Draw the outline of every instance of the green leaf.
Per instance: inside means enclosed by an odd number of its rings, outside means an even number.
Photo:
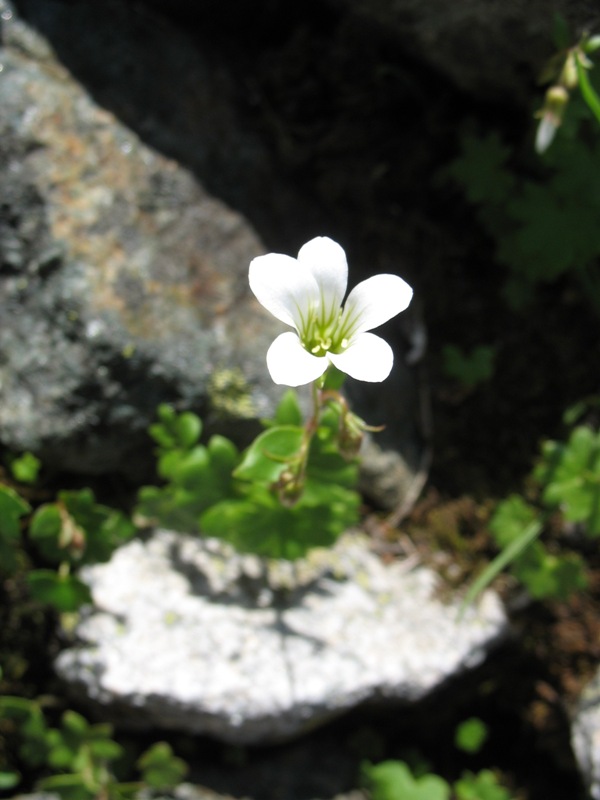
[[[20,537],[20,530],[19,519],[31,510],[29,504],[22,498],[10,487],[0,484],[0,539],[14,541]]]
[[[511,495],[498,504],[490,521],[490,529],[498,545],[503,548],[520,539],[527,528],[538,521],[539,515],[536,509],[530,505],[519,495]]]
[[[284,508],[269,491],[265,489],[259,499],[257,489],[251,499],[228,499],[216,504],[203,513],[200,518],[200,529],[203,534],[220,538],[228,542],[241,552],[248,552],[269,557],[287,557],[286,540],[287,532],[285,526],[289,518],[290,509]]]
[[[358,462],[347,460],[341,456],[337,444],[338,419],[336,415],[332,414],[329,420],[325,414],[325,424],[321,426],[312,440],[307,468],[307,475],[314,483],[319,482],[329,486],[338,484],[347,488],[355,488],[358,481]]]
[[[332,365],[330,365],[325,374],[324,379],[325,377],[323,388],[326,390],[332,390],[337,391],[342,388],[347,376],[346,374]]]
[[[170,451],[160,458],[158,470],[160,475],[182,486],[199,486],[200,482],[204,480],[210,469],[210,458],[207,448],[203,446],[197,446],[187,452],[179,450]]]
[[[342,532],[356,522],[360,499],[357,494],[341,487],[329,484],[327,488],[311,486],[309,481],[306,490],[298,503],[291,508],[282,506],[274,495],[264,487],[253,486],[245,498],[225,500],[208,509],[200,518],[200,527],[203,534],[219,537],[228,542],[241,552],[250,552],[267,557],[293,559],[303,557],[311,548],[331,546]]]
[[[297,458],[303,445],[305,433],[304,428],[288,425],[273,427],[260,434],[248,448],[243,455],[241,462],[234,472],[234,476],[240,479],[268,483],[275,483],[288,463]]]
[[[72,767],[77,754],[77,750],[62,741],[53,745],[50,749],[47,756],[48,765],[56,770],[65,771],[69,771]]]
[[[363,765],[363,770],[369,785],[372,800],[450,800],[451,791],[449,785],[441,777],[434,775],[425,775],[419,778],[415,778],[405,762],[391,760],[382,762],[376,765]]]
[[[520,535],[510,541],[505,548],[483,571],[474,581],[468,590],[460,607],[459,616],[463,613],[467,606],[471,604],[475,599],[497,576],[512,561],[541,534],[542,528],[541,522],[534,520],[521,531]]]
[[[202,433],[202,423],[199,417],[191,412],[185,412],[178,414],[169,404],[161,404],[156,411],[160,422],[150,425],[149,432],[161,449],[169,450],[177,448],[184,449],[189,449],[197,443]]]
[[[108,560],[116,548],[132,537],[135,532],[135,527],[127,517],[121,512],[95,502],[94,493],[87,489],[76,491],[64,491],[59,493],[57,502],[43,505],[35,513],[30,526],[30,535],[45,558],[56,563],[67,561],[74,564],[95,563]]]
[[[30,452],[26,452],[12,461],[10,465],[11,472],[14,478],[21,483],[32,484],[36,482],[41,466],[40,460]]]
[[[138,501],[133,515],[137,525],[163,525],[176,530],[191,532],[198,529],[198,518],[207,508],[232,494],[232,472],[239,459],[238,450],[232,442],[224,437],[216,435],[211,437],[206,447],[198,445],[186,452],[180,450],[166,451],[161,457],[159,471],[170,480],[165,487],[142,487],[138,493]]]
[[[532,597],[539,599],[550,598],[565,600],[573,593],[587,587],[587,581],[583,562],[579,555],[571,553],[556,555],[547,552],[546,548],[539,542],[534,542],[532,546],[515,561],[513,568],[514,574],[527,588]]]
[[[476,774],[466,771],[463,775],[454,785],[457,800],[511,800],[511,793],[505,788],[498,784],[495,774],[490,770],[483,770]]]
[[[99,787],[93,786],[89,786],[83,776],[78,774],[60,774],[45,778],[38,782],[37,788],[45,792],[58,794],[64,800],[92,800],[96,797]]]
[[[62,718],[62,724],[65,729],[78,737],[83,737],[88,733],[90,726],[87,720],[80,714],[71,710],[64,711]]]
[[[19,561],[17,557],[17,550],[13,545],[4,541],[0,537],[0,573],[4,573],[9,575],[14,573],[18,568]]]
[[[51,570],[40,570],[30,571],[27,576],[27,580],[31,594],[37,600],[43,603],[51,605],[61,612],[70,612],[78,610],[82,604],[91,602],[91,596],[89,588],[77,578],[71,575],[61,575]]]
[[[170,745],[164,742],[158,742],[146,751],[138,760],[137,765],[142,773],[142,780],[151,788],[158,790],[165,790],[180,784],[188,770],[187,764],[181,759],[175,756]]]
[[[179,446],[183,448],[192,448],[198,441],[202,432],[202,424],[200,418],[192,412],[183,412],[176,417],[175,425],[175,429]]]
[[[534,474],[541,483],[545,485],[542,496],[545,503],[552,507],[560,506],[566,519],[573,522],[585,522],[589,534],[595,536],[600,535],[600,434],[585,425],[575,428],[566,444],[554,442],[546,443],[543,449],[543,459],[536,469]]]
[[[0,773],[0,790],[8,790],[12,789],[19,784],[21,780],[21,776],[18,772],[14,771],[8,771],[2,770]]]
[[[61,534],[65,520],[57,502],[40,506],[33,515],[29,529],[29,535],[44,558],[57,564],[68,557],[63,546]]]
[[[138,494],[138,502],[135,508],[134,517],[136,524],[143,526],[147,525],[154,526],[161,525],[170,529],[185,532],[195,532],[198,528],[198,517],[207,506],[196,492],[180,488],[176,486],[169,485],[165,487],[142,487]]]
[[[453,179],[463,186],[468,200],[475,204],[483,203],[488,207],[503,204],[511,195],[514,190],[515,178],[505,167],[510,155],[510,150],[501,140],[497,133],[491,133],[484,137],[465,135],[461,141],[462,153],[447,169],[443,175]]]
[[[302,426],[303,422],[302,413],[298,401],[297,393],[292,389],[288,389],[284,394],[276,410],[274,421],[277,426]]]
[[[478,718],[473,717],[460,723],[455,732],[455,745],[460,749],[468,753],[476,753],[480,750],[488,735],[488,729],[484,722]]]
[[[493,375],[494,370],[495,348],[483,345],[476,347],[468,353],[453,345],[447,345],[442,348],[443,368],[447,375],[458,380],[467,388],[471,388],[490,379]]]
[[[57,540],[59,536],[61,527],[61,518],[58,506],[54,503],[41,505],[33,515],[29,529],[29,534],[32,539],[37,540],[45,540],[43,539]]]
[[[228,483],[231,481],[232,474],[240,458],[239,452],[236,446],[226,437],[219,435],[213,435],[209,441],[207,447],[210,457],[211,469]]]
[[[121,758],[125,752],[123,747],[112,739],[102,738],[89,742],[89,748],[90,752],[95,758],[106,762],[110,762]]]
[[[0,696],[0,717],[4,717],[23,722],[33,716],[42,717],[38,703],[32,700],[18,696],[8,695]]]

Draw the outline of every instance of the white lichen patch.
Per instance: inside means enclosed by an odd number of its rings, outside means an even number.
[[[269,561],[241,554],[221,543],[159,529],[146,542],[132,541],[116,552],[109,563],[85,569],[83,575],[93,591],[94,606],[77,625],[78,644],[61,653],[56,665],[61,676],[103,703],[119,704],[121,725],[124,708],[130,707],[132,725],[138,709],[157,726],[211,734],[236,743],[284,740],[363,701],[380,697],[417,700],[454,674],[482,662],[491,643],[504,632],[506,620],[499,598],[489,591],[459,619],[459,603],[444,603],[435,595],[436,575],[424,567],[409,570],[400,562],[385,565],[370,549],[364,536],[347,534],[330,550],[315,550],[299,562]]]

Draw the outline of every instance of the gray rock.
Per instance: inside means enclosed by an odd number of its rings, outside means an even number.
[[[0,180],[2,195],[0,301],[0,439],[14,450],[34,450],[48,465],[90,474],[134,467],[129,455],[148,438],[145,432],[159,402],[167,400],[203,411],[210,421],[222,415],[254,421],[272,409],[277,390],[267,379],[263,355],[278,328],[250,295],[247,278],[248,260],[265,249],[243,218],[209,195],[189,173],[145,145],[129,130],[97,105],[53,58],[47,43],[16,18],[7,19],[0,88]]]
[[[332,550],[316,550],[299,562],[265,562],[253,556],[239,555],[221,543],[159,530],[145,542],[136,540],[119,549],[108,564],[86,568],[82,575],[91,587],[94,605],[83,612],[76,628],[77,642],[60,653],[55,666],[62,679],[89,699],[104,705],[103,716],[117,709],[120,725],[148,725],[206,734],[234,743],[259,743],[286,740],[368,700],[418,700],[452,676],[482,662],[490,646],[505,632],[506,620],[499,598],[489,591],[459,619],[457,602],[446,604],[436,597],[436,575],[426,568],[407,569],[401,561],[385,565],[361,536],[346,534]]]
[[[133,795],[137,800],[235,800],[230,796],[217,793],[206,787],[189,783],[183,783],[171,789],[160,791],[142,788]],[[60,795],[48,792],[37,791],[32,793],[15,795],[11,800],[60,800]],[[363,800],[357,792],[354,800]],[[245,798],[239,798],[239,800],[245,800]]]
[[[573,716],[571,737],[572,747],[584,781],[593,800],[600,800],[600,670],[583,692]]]

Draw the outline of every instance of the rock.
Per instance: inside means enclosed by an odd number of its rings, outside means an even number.
[[[447,84],[488,103],[527,103],[544,63],[554,54],[553,31],[555,14],[560,14],[571,27],[574,43],[584,30],[594,30],[598,4],[593,0],[554,0],[550,7],[547,0],[509,0],[492,5],[486,0],[463,0],[450,4],[442,0],[423,3],[418,0],[322,0],[293,9],[268,2],[258,2],[249,7],[239,2],[234,9],[210,1],[192,12],[186,0],[142,0],[136,5],[156,12],[159,19],[167,19],[198,34],[207,29],[215,36],[227,31],[233,41],[244,47],[244,40],[255,41],[266,30],[270,47],[286,38],[291,27],[300,30],[313,24],[326,29],[334,47],[340,44],[339,32],[346,27],[361,30],[363,41],[379,39],[414,61],[414,73],[419,67],[438,73]],[[89,39],[94,36],[92,25],[88,31],[80,24],[84,15],[91,22],[93,9],[81,10],[55,3],[54,15],[46,12],[47,0],[18,0],[18,5],[31,17],[38,20],[60,40],[67,35],[59,31],[58,14],[63,13],[62,24],[71,16],[70,25],[79,28],[80,37],[70,45],[73,50],[89,48]],[[115,27],[120,27],[124,14],[131,13],[131,4],[123,0],[109,4]],[[120,68],[114,61],[104,66],[105,73]]]
[[[289,739],[363,702],[380,700],[417,701],[454,675],[479,664],[506,629],[506,619],[499,598],[489,591],[458,620],[458,602],[446,604],[436,597],[436,575],[423,566],[409,571],[401,561],[385,565],[359,535],[345,535],[332,550],[316,550],[299,562],[265,562],[253,556],[239,555],[219,542],[158,530],[145,541],[135,540],[116,551],[109,563],[84,569],[83,578],[91,587],[94,605],[83,612],[75,630],[76,642],[59,654],[55,669],[71,689],[103,706],[103,718],[116,710],[120,725],[157,727],[207,734],[232,743],[269,743]]]
[[[16,18],[7,19],[0,89],[0,169],[3,213],[0,234],[3,267],[0,279],[0,317],[11,322],[0,327],[0,438],[10,449],[35,451],[47,465],[89,474],[133,468],[131,456],[147,439],[146,430],[161,400],[200,410],[212,421],[226,410],[232,418],[254,420],[272,410],[276,393],[265,372],[264,353],[279,327],[262,310],[248,291],[248,260],[265,250],[245,219],[208,194],[189,172],[146,146],[109,113],[99,107],[52,57],[48,45]],[[236,409],[225,409],[228,387],[238,401]]]
[[[592,800],[600,800],[600,670],[583,691],[573,717],[571,738],[573,751],[575,756],[585,784]]]
[[[556,14],[560,14],[570,24],[575,42],[597,14],[597,7],[592,0],[557,0],[549,6],[547,0],[507,0],[501,3],[491,3],[486,0],[463,0],[450,4],[443,0],[431,0],[425,4],[417,0],[332,0],[333,5],[344,10],[349,17],[377,27],[406,54],[436,70],[460,89],[490,104],[505,102],[520,104],[528,100],[531,90],[547,60],[554,54],[553,29]]]

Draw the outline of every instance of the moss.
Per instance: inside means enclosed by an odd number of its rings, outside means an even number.
[[[231,369],[217,369],[211,377],[208,388],[208,396],[212,410],[220,417],[233,417],[241,419],[247,419],[255,417],[257,412],[251,396],[250,388],[241,370],[237,368]]]

